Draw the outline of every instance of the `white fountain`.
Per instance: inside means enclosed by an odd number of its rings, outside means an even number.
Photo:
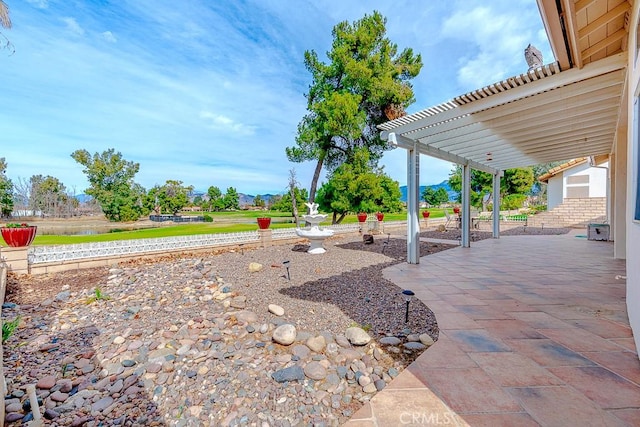
[[[313,254],[321,254],[326,252],[326,250],[323,246],[323,240],[334,235],[333,230],[322,229],[319,227],[319,223],[326,219],[327,215],[318,213],[318,203],[306,203],[306,205],[309,209],[309,214],[303,215],[303,219],[310,224],[310,228],[296,228],[296,233],[301,237],[309,239],[310,243],[310,249],[306,252]]]

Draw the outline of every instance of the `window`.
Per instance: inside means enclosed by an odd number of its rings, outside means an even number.
[[[589,175],[573,175],[566,178],[566,193],[565,198],[589,198]]]

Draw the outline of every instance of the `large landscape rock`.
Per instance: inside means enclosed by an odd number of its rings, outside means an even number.
[[[277,327],[274,331],[272,336],[274,341],[280,344],[285,345],[291,345],[295,340],[297,332],[295,326],[290,324],[284,324]]]
[[[360,346],[368,344],[372,338],[362,328],[356,327],[351,327],[346,330],[345,335],[346,337],[352,345]]]
[[[305,378],[305,374],[302,368],[298,364],[290,367],[282,369],[277,371],[272,374],[272,378],[277,382],[281,383],[291,381],[303,381]]]

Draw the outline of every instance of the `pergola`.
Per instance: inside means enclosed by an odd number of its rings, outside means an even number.
[[[611,153],[619,121],[626,76],[626,54],[618,53],[586,64],[581,68],[571,68],[562,72],[560,62],[537,68],[455,98],[450,101],[380,125],[381,136],[392,144],[407,150],[408,223],[407,228],[408,262],[417,264],[419,260],[419,155],[424,154],[462,165],[462,247],[470,247],[470,184],[471,168],[494,174],[493,193],[499,195],[502,170],[579,157],[586,157]],[[495,197],[493,207],[493,237],[499,237],[499,198]]]

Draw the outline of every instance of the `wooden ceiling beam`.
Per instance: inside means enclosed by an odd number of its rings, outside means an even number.
[[[579,39],[585,38],[585,37],[606,25],[610,22],[618,18],[626,13],[629,9],[628,3],[624,2],[619,5],[613,9],[601,16],[594,20],[583,28],[579,30],[578,35]]]
[[[583,58],[580,54],[580,50],[578,40],[578,29],[576,19],[576,14],[574,0],[561,0],[562,8],[562,17],[564,21],[566,34],[572,55],[574,64],[578,69],[582,69],[584,65]]]
[[[576,13],[589,6],[595,2],[597,0],[578,0],[575,4],[575,9]]]
[[[581,52],[581,57],[587,58],[599,52],[620,41],[627,36],[627,32],[622,28],[611,35]]]

